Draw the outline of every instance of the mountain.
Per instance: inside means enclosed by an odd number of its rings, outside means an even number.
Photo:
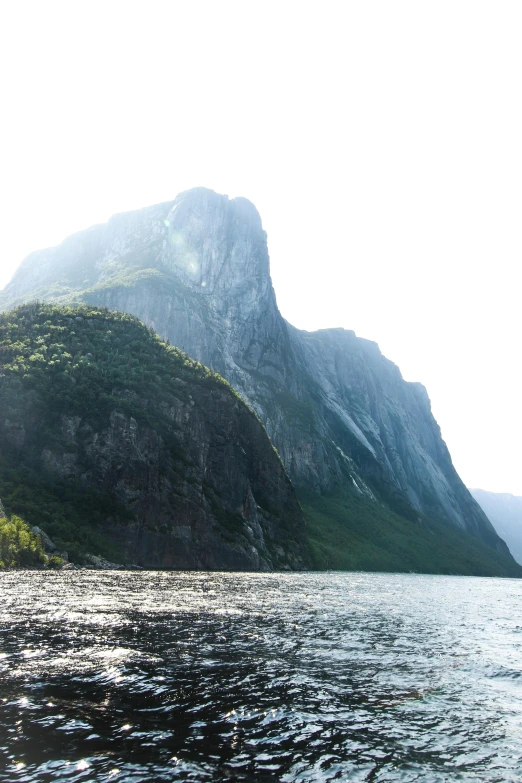
[[[303,567],[309,563],[304,534],[304,519],[291,482],[260,421],[225,381],[172,346],[168,346],[134,317],[87,306],[72,308],[30,303],[0,317],[0,485],[6,510],[41,528],[76,560],[90,553],[145,567],[199,568],[249,570]]]
[[[375,558],[393,568],[428,569],[435,542],[456,530],[465,536],[459,544],[445,542],[438,567],[463,573],[458,557],[446,558],[454,545],[464,551],[471,541],[485,546],[481,556],[486,563],[493,550],[513,566],[507,547],[458,477],[431,411],[428,395],[420,384],[405,382],[396,366],[381,354],[377,345],[343,329],[327,329],[311,333],[293,328],[279,313],[270,275],[267,241],[258,212],[246,198],[230,199],[202,187],[180,194],[174,201],[115,216],[106,223],[68,237],[60,246],[30,254],[0,297],[0,310],[37,298],[61,303],[82,302],[134,314],[162,336],[226,378],[261,419],[284,464],[311,522],[318,561],[342,567],[370,567]],[[338,519],[327,542],[322,534],[324,520]],[[355,556],[364,540],[373,552],[361,561]],[[342,557],[334,539],[344,540]],[[415,554],[421,536],[423,557]],[[376,513],[380,523],[369,523]]]
[[[478,489],[471,489],[470,492],[489,518],[498,533],[507,544],[515,560],[522,565],[522,497],[504,493],[493,493]]]

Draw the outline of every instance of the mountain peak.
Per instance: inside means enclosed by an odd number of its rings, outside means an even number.
[[[185,283],[206,289],[206,293],[227,291],[231,288],[245,288],[245,282],[261,278],[269,280],[269,261],[266,237],[258,211],[252,203],[244,198],[230,198],[205,188],[194,188],[181,194],[176,198],[163,223],[164,246],[160,258],[164,265],[182,276]]]
[[[15,305],[30,299],[52,299],[59,302],[76,298],[76,294],[118,281],[125,283],[139,275],[174,273],[192,290],[205,294],[217,293],[221,299],[230,290],[252,298],[252,288],[256,289],[254,298],[266,296],[273,298],[266,237],[259,213],[253,203],[242,197],[231,198],[204,187],[196,187],[179,194],[175,200],[128,212],[114,214],[107,223],[96,225],[67,237],[56,247],[35,251],[23,261],[12,280],[0,294],[0,309]]]
[[[195,187],[179,193],[174,202],[173,211],[181,205],[186,209],[195,210],[210,215],[222,212],[229,212],[239,220],[246,222],[253,228],[262,230],[262,223],[260,215],[254,204],[246,198],[241,196],[231,198],[227,195],[218,193],[211,189],[204,187]]]

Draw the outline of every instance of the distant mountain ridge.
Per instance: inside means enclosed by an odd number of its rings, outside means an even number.
[[[343,329],[326,329],[311,333],[292,328],[279,313],[271,280],[266,238],[258,211],[244,198],[230,199],[202,187],[180,194],[174,201],[115,216],[109,222],[68,237],[60,246],[30,254],[0,296],[0,308],[4,310],[26,300],[41,299],[58,302],[86,302],[134,314],[175,345],[225,377],[260,416],[296,488],[311,489],[319,498],[349,490],[370,503],[382,504],[411,522],[413,538],[417,523],[432,518],[456,527],[510,559],[507,548],[457,475],[430,409],[429,397],[421,384],[404,382],[397,366],[381,355],[377,345]]]
[[[507,544],[515,560],[522,565],[522,497],[506,493],[496,493],[485,491],[481,489],[470,489],[472,495],[487,515],[498,533]]]

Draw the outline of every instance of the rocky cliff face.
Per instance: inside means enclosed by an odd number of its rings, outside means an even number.
[[[301,568],[307,564],[302,514],[289,479],[259,420],[223,380],[163,343],[134,318],[120,317],[92,308],[65,310],[32,304],[0,318],[0,357],[3,372],[0,382],[0,482],[5,501],[31,524],[39,525],[66,549],[77,533],[93,532],[85,546],[95,547],[95,534],[107,541],[125,562],[151,567],[237,569]],[[55,517],[55,500],[71,512],[62,525]],[[74,530],[66,526],[74,519]]]
[[[28,257],[0,298],[0,308],[36,298],[66,301],[77,299],[132,313],[200,361],[222,374],[260,416],[294,483],[325,493],[343,484],[413,518],[416,513],[443,519],[471,533],[502,553],[508,550],[458,477],[431,411],[427,393],[421,385],[404,382],[397,367],[381,355],[377,345],[344,330],[322,330],[311,334],[293,328],[280,316],[270,278],[266,236],[254,205],[243,199],[230,199],[205,189],[194,189],[167,203],[112,218],[109,223],[72,236],[57,248],[37,252]]]

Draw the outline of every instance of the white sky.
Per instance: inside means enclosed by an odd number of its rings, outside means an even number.
[[[25,254],[119,212],[174,198],[179,191],[198,185],[249,198],[257,205],[268,233],[273,279],[282,313],[296,326],[307,329],[341,325],[378,342],[382,351],[399,365],[406,379],[423,381],[459,473],[468,486],[522,495],[522,392],[519,270],[522,246],[522,3],[443,0],[329,2],[154,0],[39,2],[2,3],[0,23],[1,108],[0,183],[0,286],[4,286]]]

